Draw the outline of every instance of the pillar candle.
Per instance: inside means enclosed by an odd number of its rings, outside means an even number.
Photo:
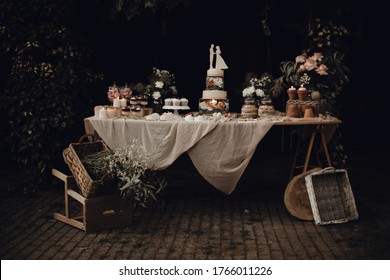
[[[99,106],[95,106],[94,109],[94,116],[98,118],[99,117],[99,113],[102,108],[105,108],[103,106],[97,105]]]
[[[127,105],[127,99],[125,98],[124,98],[120,99],[121,108],[122,107],[126,107]]]
[[[120,97],[118,97],[114,99],[113,103],[113,107],[120,108],[121,106],[121,102],[119,98]]]
[[[106,119],[107,117],[107,110],[104,108],[103,108],[99,110],[99,119]]]

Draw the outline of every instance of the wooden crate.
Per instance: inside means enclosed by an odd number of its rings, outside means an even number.
[[[110,229],[130,226],[132,222],[132,206],[131,202],[122,200],[118,193],[114,194],[98,196],[97,197],[87,198],[78,193],[76,182],[73,176],[68,176],[53,168],[52,174],[64,182],[65,207],[64,214],[54,213],[53,217],[58,220],[85,231],[85,233],[90,233]],[[71,209],[70,204],[73,200],[82,205],[82,213],[78,216],[74,216],[70,213],[72,209]]]
[[[312,173],[306,176],[305,179],[306,186],[314,218],[315,224],[320,225],[343,223],[352,220],[358,219],[358,214],[353,193],[349,181],[346,169],[336,169],[332,167],[328,167],[317,172]]]

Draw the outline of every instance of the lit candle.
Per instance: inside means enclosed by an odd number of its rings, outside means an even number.
[[[122,107],[126,107],[127,105],[127,99],[125,98],[124,98],[120,99],[121,108]]]
[[[120,108],[121,106],[121,99],[120,101],[119,97],[118,97],[114,99],[113,103],[113,107]]]
[[[104,108],[103,108],[99,110],[99,119],[107,119],[107,110]]]

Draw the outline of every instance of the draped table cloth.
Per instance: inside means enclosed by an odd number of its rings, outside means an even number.
[[[119,147],[136,139],[144,148],[147,153],[147,167],[154,170],[162,170],[168,167],[182,154],[187,152],[196,169],[214,187],[226,194],[232,193],[255,151],[257,146],[275,122],[266,119],[250,121],[243,121],[233,120],[229,121],[209,120],[203,122],[189,121],[180,118],[170,121],[153,121],[142,119],[121,118],[107,119],[100,119],[94,116],[84,119],[86,133],[96,132],[105,143],[112,149]]]

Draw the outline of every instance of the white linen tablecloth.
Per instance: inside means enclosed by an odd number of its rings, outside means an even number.
[[[102,119],[95,117],[85,118],[85,127],[87,134],[95,131],[110,148],[114,149],[136,138],[148,153],[147,164],[150,169],[159,170],[167,168],[183,153],[187,152],[198,172],[212,185],[219,190],[227,194],[232,193],[255,151],[258,144],[272,126],[273,122],[265,120],[239,122],[237,121],[224,122],[213,120],[209,120],[205,122],[189,122],[182,120],[162,121],[137,120],[128,118]]]

